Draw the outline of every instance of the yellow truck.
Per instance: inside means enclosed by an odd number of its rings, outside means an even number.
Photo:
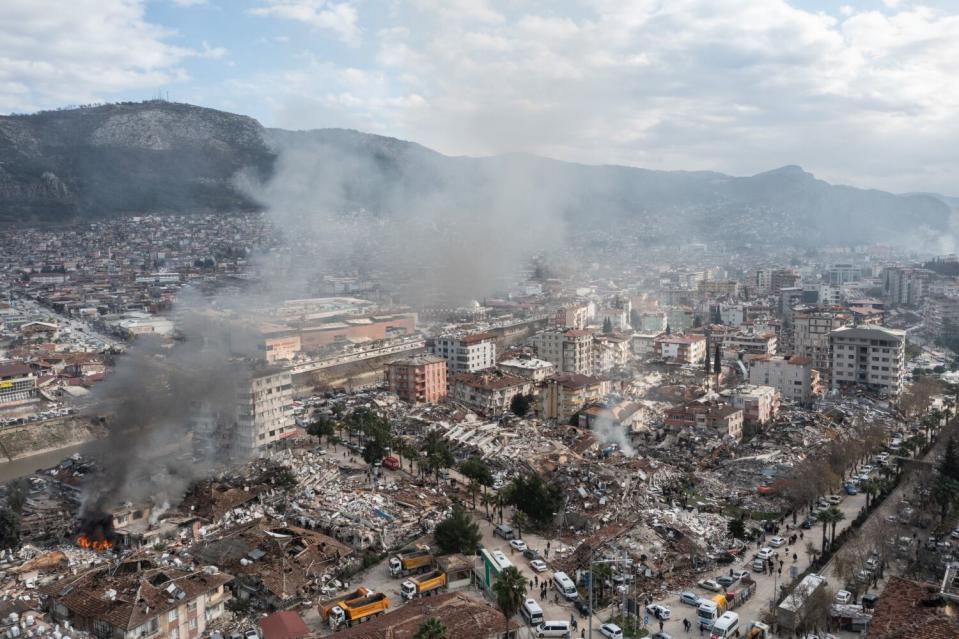
[[[418,547],[401,551],[389,560],[389,569],[391,576],[395,577],[402,576],[424,572],[433,568],[434,562],[434,558],[427,546],[418,546]]]
[[[331,628],[335,630],[345,622],[347,626],[351,626],[355,623],[361,623],[370,618],[383,614],[389,608],[389,599],[384,593],[373,593],[368,596],[343,602],[329,610],[329,623]]]
[[[446,574],[438,569],[421,576],[412,578],[403,582],[401,586],[401,592],[403,599],[409,601],[417,597],[427,596],[438,593],[446,584]]]
[[[365,597],[373,593],[371,590],[361,586],[352,592],[336,596],[331,599],[318,603],[318,611],[322,620],[327,620],[333,608],[344,602]]]

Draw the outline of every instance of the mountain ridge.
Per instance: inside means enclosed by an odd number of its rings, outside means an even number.
[[[857,238],[868,241],[899,237],[908,227],[946,231],[952,211],[945,200],[928,194],[896,195],[878,190],[828,184],[793,164],[748,176],[733,176],[711,171],[666,171],[618,165],[588,165],[521,153],[479,157],[446,155],[414,142],[347,129],[288,130],[264,127],[252,117],[187,104],[151,100],[0,117],[0,221],[23,223],[60,223],[107,216],[147,212],[247,212],[264,208],[256,190],[243,184],[268,184],[289,166],[285,159],[294,154],[300,164],[314,164],[333,192],[321,203],[336,208],[361,208],[383,214],[442,193],[454,205],[460,202],[495,200],[502,186],[521,178],[527,195],[561,190],[563,195],[553,203],[572,224],[587,225],[601,222],[695,227],[697,235],[716,231],[716,218],[737,221],[718,230],[733,237],[760,231],[750,227],[765,224],[809,243]]]

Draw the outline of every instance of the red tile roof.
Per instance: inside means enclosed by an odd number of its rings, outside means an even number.
[[[940,597],[937,586],[927,585],[894,576],[890,579],[879,598],[864,639],[898,639],[902,638],[943,639],[959,639],[959,625],[954,616],[949,615],[945,607],[946,601]]]

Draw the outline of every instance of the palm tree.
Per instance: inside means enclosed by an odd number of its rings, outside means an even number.
[[[430,617],[422,623],[413,637],[413,639],[447,639],[447,630],[441,621],[434,617]]]
[[[522,538],[522,531],[524,528],[528,528],[528,517],[521,511],[515,509],[511,519],[512,526],[516,529],[518,538]]]
[[[498,502],[498,498],[497,494],[493,493],[484,493],[481,497],[481,504],[485,507],[487,519],[490,519],[490,506],[495,506]]]
[[[866,497],[866,508],[868,509],[873,498],[878,492],[879,485],[875,480],[869,479],[860,483],[860,488]]]
[[[822,512],[818,515],[819,520],[822,524],[822,553],[825,553],[827,541],[828,524],[832,523],[834,507],[832,507]]]
[[[827,509],[830,514],[831,536],[830,544],[835,544],[836,527],[839,522],[845,519],[845,515],[841,510],[834,506]]]
[[[497,606],[504,616],[506,633],[508,636],[509,630],[509,621],[518,611],[525,599],[528,582],[515,566],[510,566],[502,571],[496,579],[492,589],[496,598]]]

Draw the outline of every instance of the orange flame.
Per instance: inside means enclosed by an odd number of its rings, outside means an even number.
[[[113,545],[107,540],[91,540],[86,534],[81,534],[76,538],[76,543],[80,548],[93,550],[97,552],[104,552],[110,549]]]

